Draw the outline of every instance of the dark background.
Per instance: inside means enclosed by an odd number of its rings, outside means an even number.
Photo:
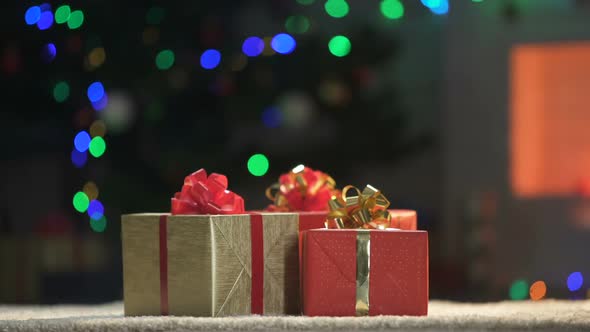
[[[1,30],[0,175],[1,302],[39,303],[112,301],[122,298],[119,218],[122,213],[169,211],[169,199],[181,186],[184,176],[199,168],[228,175],[230,189],[244,196],[247,209],[261,209],[268,204],[263,191],[281,175],[300,163],[330,173],[339,186],[371,184],[383,190],[395,208],[416,209],[420,228],[430,231],[431,297],[470,300],[518,299],[528,297],[529,285],[536,280],[547,280],[548,296],[585,298],[587,285],[572,293],[565,287],[569,273],[589,270],[585,244],[556,255],[572,264],[552,270],[550,261],[525,264],[535,257],[536,247],[506,255],[502,250],[526,247],[528,239],[512,229],[527,230],[527,224],[510,213],[514,200],[507,177],[508,161],[509,53],[515,43],[590,40],[584,25],[590,14],[584,1],[518,0],[451,0],[448,12],[428,9],[429,1],[403,0],[404,17],[389,20],[380,11],[380,1],[349,0],[350,12],[343,18],[329,17],[321,0],[306,5],[293,0],[257,1],[220,1],[85,1],[51,2],[52,11],[65,3],[84,12],[84,23],[78,30],[56,23],[44,32],[24,22],[25,11],[39,1],[7,1]],[[105,122],[107,151],[77,168],[70,159],[75,135],[99,120]],[[87,215],[74,211],[71,198],[90,180],[97,185],[107,221],[105,232],[93,232]],[[249,36],[270,37],[282,32],[289,32],[298,43],[292,54],[269,54],[245,58],[241,43]],[[94,110],[85,93],[93,81],[102,82],[110,100],[104,110]],[[269,157],[269,172],[259,178],[250,174],[246,166],[249,157],[258,152]],[[334,57],[328,50],[329,39],[336,35],[347,35],[353,47],[346,57]],[[199,66],[199,58],[205,49],[218,49],[222,55],[220,66],[208,71]],[[303,33],[290,32],[284,23],[292,15],[307,17],[311,26]],[[165,48],[175,52],[174,66],[165,70],[157,69],[155,56]],[[59,103],[53,96],[54,86],[64,80],[70,87],[68,99]],[[105,49],[105,61],[93,66],[89,55],[97,48]],[[42,49],[50,41],[58,49],[55,59],[47,62]],[[588,236],[587,230],[572,229],[582,244]],[[564,248],[568,237],[550,245]]]

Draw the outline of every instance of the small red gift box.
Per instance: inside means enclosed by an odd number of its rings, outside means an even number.
[[[309,316],[426,315],[428,306],[428,241],[427,232],[423,231],[347,229],[315,229],[303,232],[302,280],[303,294],[303,314]]]

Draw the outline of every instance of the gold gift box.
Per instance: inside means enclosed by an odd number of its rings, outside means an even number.
[[[251,215],[188,215],[133,214],[122,216],[122,239],[124,286],[124,312],[128,316],[168,314],[178,316],[222,316],[251,314],[252,259]],[[263,257],[263,315],[296,314],[300,313],[298,258],[298,214],[286,213],[256,213],[262,216]],[[166,255],[161,259],[161,231],[165,233]],[[163,268],[161,260],[168,261]],[[167,282],[162,283],[162,278],[166,278]]]

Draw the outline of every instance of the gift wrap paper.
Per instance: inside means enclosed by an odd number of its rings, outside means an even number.
[[[346,229],[327,229],[303,231],[303,247],[302,268],[303,314],[311,316],[426,315],[428,306],[428,237],[426,231]]]
[[[253,312],[267,315],[294,314],[299,313],[298,230],[298,219],[296,214],[284,213],[258,213],[250,215],[182,215],[142,214],[126,215],[122,217],[122,234],[125,316],[145,315],[206,316],[246,315],[253,313],[252,303],[260,303],[262,312]],[[256,280],[262,280],[259,300],[252,297],[252,230],[255,224],[253,218],[258,218],[261,228],[254,238],[255,247],[262,249],[263,257],[256,256],[254,261],[262,264],[257,271],[263,271],[262,275],[255,275]]]

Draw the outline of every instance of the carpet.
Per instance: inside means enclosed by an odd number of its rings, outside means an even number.
[[[274,317],[251,316],[219,318],[179,317],[123,317],[123,308],[121,302],[94,306],[63,305],[49,306],[0,306],[0,331],[133,331],[231,331],[235,330],[252,331],[281,331],[285,330],[302,331],[372,331],[385,330],[408,331],[501,331],[505,330],[514,331],[528,330],[543,331],[566,331],[590,330],[590,300],[576,301],[543,300],[536,302],[526,301],[477,304],[431,301],[428,317],[403,317],[391,316],[369,317],[298,317],[294,316]]]

